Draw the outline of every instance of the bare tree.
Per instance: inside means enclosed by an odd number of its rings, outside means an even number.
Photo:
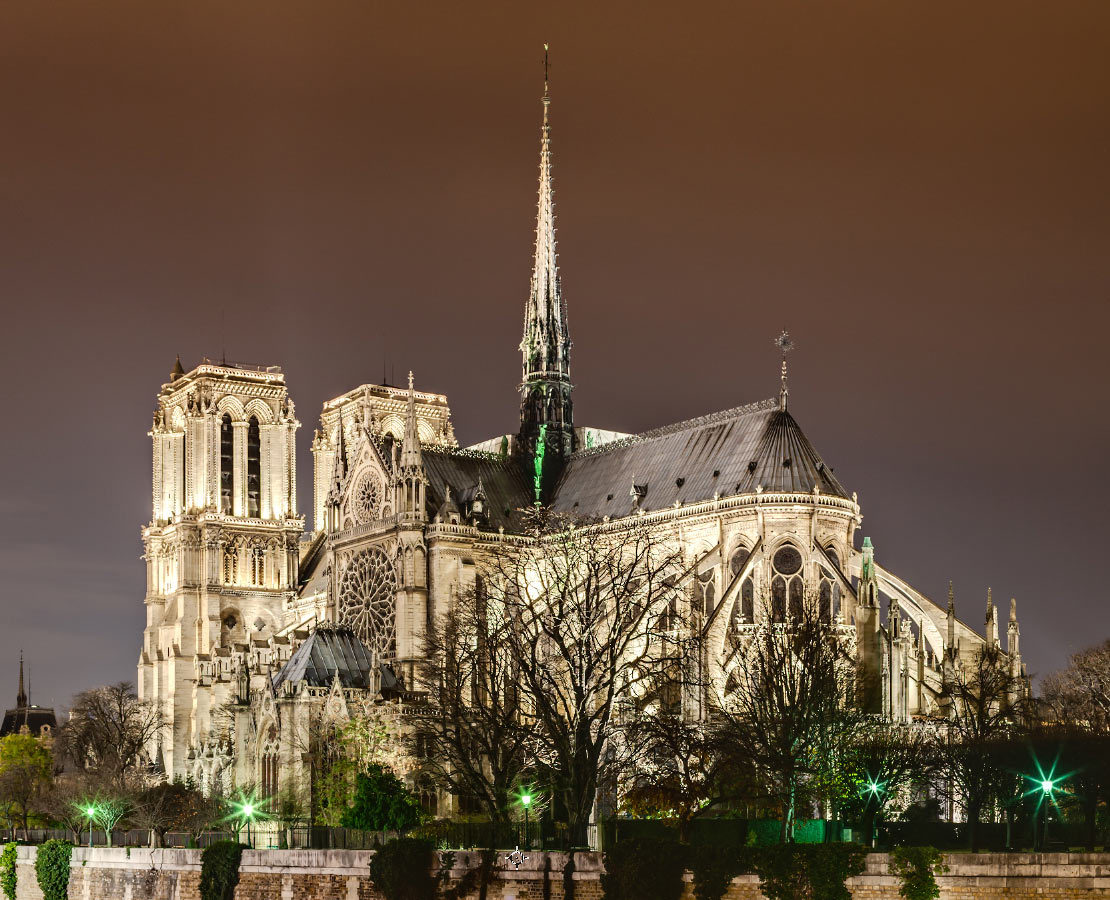
[[[1006,765],[1002,747],[1020,737],[1029,712],[1024,693],[1024,678],[1011,670],[1009,658],[996,646],[984,645],[976,649],[971,659],[954,667],[942,693],[942,701],[949,714],[940,748],[942,759],[941,767],[946,779],[952,802],[962,808],[967,820],[970,850],[979,850],[980,820],[993,801],[1009,802],[1012,798],[1012,773]]]
[[[533,731],[524,718],[519,668],[513,653],[512,622],[502,605],[490,602],[480,579],[475,589],[464,594],[429,630],[425,642],[425,658],[419,673],[423,689],[427,690],[427,706],[411,719],[416,741],[424,744],[416,755],[426,758],[425,771],[455,794],[476,799],[494,823],[505,824],[512,820],[511,795],[529,769],[528,749]]]
[[[58,729],[56,754],[80,768],[96,772],[103,781],[114,783],[116,789],[123,789],[128,774],[146,762],[146,749],[157,743],[164,729],[164,720],[158,707],[153,703],[139,699],[130,683],[122,682],[85,691],[75,696],[69,719]]]
[[[628,760],[620,737],[622,707],[630,702],[660,667],[682,663],[691,641],[686,623],[689,601],[680,584],[686,569],[679,545],[640,521],[586,525],[537,509],[528,524],[533,541],[497,543],[484,565],[490,608],[502,611],[510,626],[504,631],[535,738],[531,749],[537,766],[550,781],[554,813],[567,822],[572,846],[583,846],[599,785],[613,785]]]
[[[1097,816],[1100,802],[1110,801],[1110,639],[1101,644],[1082,650],[1072,656],[1066,669],[1049,675],[1043,682],[1043,703],[1040,710],[1043,720],[1035,730],[1031,746],[1046,753],[1051,747],[1059,771],[1069,773],[1067,787],[1082,812],[1085,825],[1084,845],[1092,851],[1096,842]]]
[[[776,623],[769,604],[764,599],[762,623],[751,626],[739,637],[728,665],[732,669],[723,691],[716,698],[720,714],[728,724],[729,743],[739,765],[748,765],[763,781],[765,792],[781,807],[781,842],[792,841],[798,805],[819,789],[823,764],[839,755],[855,725],[863,719],[854,707],[847,632],[840,626],[825,622],[817,597],[809,597],[793,607],[791,615]]]

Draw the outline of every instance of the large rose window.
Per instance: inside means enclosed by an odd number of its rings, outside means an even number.
[[[396,578],[393,563],[381,549],[374,547],[357,553],[343,571],[339,586],[339,618],[341,623],[349,625],[366,645],[382,654],[392,654],[395,650],[396,628],[395,610]]]

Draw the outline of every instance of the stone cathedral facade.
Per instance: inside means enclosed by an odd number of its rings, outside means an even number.
[[[714,680],[724,691],[744,633],[764,617],[785,618],[804,596],[819,596],[822,609],[854,644],[860,665],[875,678],[874,710],[899,721],[941,714],[944,682],[984,643],[999,643],[998,613],[989,598],[983,636],[956,618],[951,593],[945,609],[879,563],[870,540],[861,535],[862,507],[811,443],[789,411],[785,359],[778,396],[633,435],[577,425],[573,417],[570,335],[557,258],[548,97],[545,88],[534,265],[525,311],[519,431],[464,448],[457,446],[446,395],[415,388],[364,384],[324,403],[311,443],[314,475],[311,524],[299,512],[296,479],[297,415],[281,370],[204,362],[186,372],[179,362],[158,395],[152,430],[152,518],[142,532],[147,570],[146,623],[138,665],[139,695],[159,702],[169,725],[151,754],[169,777],[193,776],[203,785],[257,784],[266,793],[308,780],[306,749],[321,723],[342,721],[358,709],[394,715],[416,699],[414,674],[427,624],[473,586],[483,552],[517,533],[521,510],[538,502],[583,519],[613,522],[634,515],[679,538],[690,565],[689,595],[703,616]],[[1007,630],[1008,666],[1023,675],[1016,610],[1011,602]]]

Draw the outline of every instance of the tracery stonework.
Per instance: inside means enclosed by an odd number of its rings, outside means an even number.
[[[356,554],[344,569],[339,586],[339,618],[341,623],[349,625],[368,646],[382,654],[392,655],[396,644],[396,614],[395,610],[397,581],[393,563],[379,547],[371,547]]]
[[[379,481],[367,470],[361,476],[356,484],[353,494],[353,508],[356,524],[362,524],[378,518],[381,493]]]

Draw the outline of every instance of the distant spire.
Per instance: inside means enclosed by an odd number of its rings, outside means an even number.
[[[566,310],[562,294],[556,240],[549,115],[550,108],[548,47],[545,43],[543,111],[540,168],[533,269],[520,349],[522,353],[521,418],[522,449],[534,456],[541,439],[560,456],[570,455],[574,444],[570,370],[570,341]]]
[[[950,580],[948,594],[947,619],[947,627],[948,649],[953,649],[955,645],[955,624],[956,620],[955,616],[954,593],[953,584]]]
[[[1016,604],[1016,598],[1011,598],[1009,620],[1012,624],[1017,622]]]
[[[346,476],[347,472],[347,461],[346,456],[344,426],[341,413],[340,413],[338,429],[338,438],[335,463],[335,481],[337,488]]]
[[[781,352],[781,376],[780,399],[780,410],[786,411],[788,406],[787,363],[787,354],[795,348],[795,344],[790,337],[788,331],[784,328],[783,332],[774,341],[775,346],[779,348]]]
[[[987,644],[990,648],[998,645],[998,634],[995,609],[993,603],[992,590],[988,587],[987,597],[986,622],[985,627]]]
[[[170,378],[171,382],[175,381],[185,373],[178,353]]]
[[[24,664],[23,653],[21,649],[20,654],[20,661],[19,682],[17,696],[17,701],[16,705],[17,709],[25,709],[28,705],[28,697],[24,687]]]

